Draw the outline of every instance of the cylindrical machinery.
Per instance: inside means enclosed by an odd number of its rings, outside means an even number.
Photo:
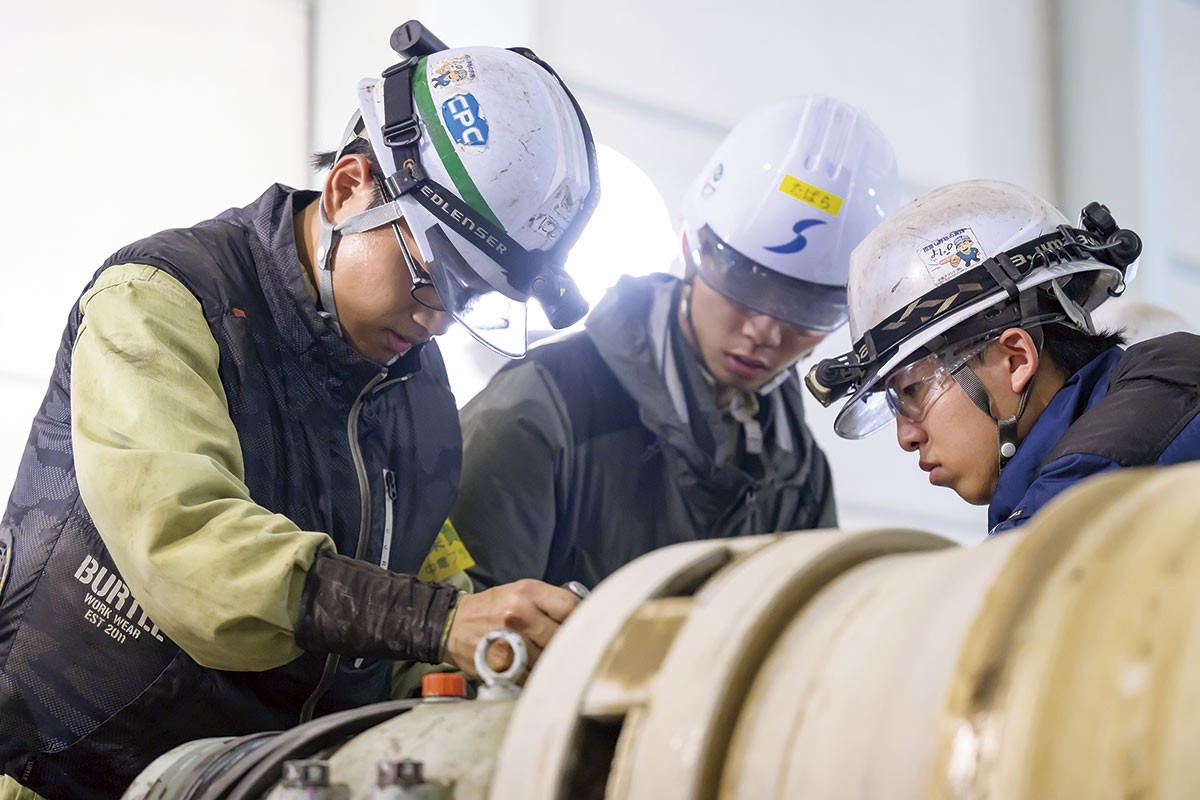
[[[1195,797],[1200,774],[1200,591],[1200,464],[1159,470],[1127,470],[1087,482],[1060,498],[1024,529],[968,548],[916,531],[821,532],[687,543],[650,553],[607,579],[583,602],[547,648],[519,698],[422,703],[362,732],[290,755],[327,758],[329,779],[342,795],[289,795],[282,785],[267,794],[197,792],[201,773],[227,769],[234,741],[198,757],[195,743],[170,754],[127,792],[126,800],[219,800],[295,797],[525,799],[942,798]],[[377,763],[420,762],[425,785],[376,787]]]

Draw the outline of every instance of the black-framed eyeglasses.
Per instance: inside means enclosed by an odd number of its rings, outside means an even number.
[[[429,273],[417,265],[404,238],[397,222],[393,221],[390,225],[397,239],[412,282],[411,296],[417,303],[429,309],[440,312],[446,312],[440,297]]]

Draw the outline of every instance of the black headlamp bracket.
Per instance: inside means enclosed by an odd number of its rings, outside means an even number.
[[[1007,297],[981,324],[999,324],[1001,318],[1017,323],[1044,324],[1064,316],[1051,308],[1050,298],[1023,296],[1018,284],[1038,267],[1078,260],[1097,260],[1118,270],[1123,276],[1143,250],[1140,238],[1134,231],[1119,227],[1106,206],[1093,201],[1081,211],[1079,229],[1063,224],[1052,232],[1009,249],[960,274],[885,318],[862,335],[849,353],[817,363],[806,376],[806,384],[815,398],[825,406],[854,393],[913,336],[1001,288]],[[1118,294],[1125,288],[1123,279],[1115,290],[1110,288],[1110,294]]]
[[[410,20],[394,29],[389,44],[404,59],[383,71],[384,117],[382,132],[384,143],[391,151],[397,170],[384,181],[391,200],[407,195],[412,196],[449,230],[458,230],[464,238],[498,264],[512,288],[536,298],[556,330],[574,324],[587,312],[588,306],[571,277],[563,269],[567,251],[574,245],[599,201],[599,176],[591,130],[574,96],[551,67],[526,48],[509,48],[547,71],[559,83],[576,112],[586,142],[589,176],[589,191],[568,228],[548,250],[527,250],[497,226],[484,221],[479,213],[456,194],[433,180],[421,166],[419,147],[421,128],[413,103],[413,73],[422,59],[449,47],[417,20]]]

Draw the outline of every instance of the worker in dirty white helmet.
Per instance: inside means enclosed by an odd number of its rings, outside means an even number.
[[[849,292],[852,351],[814,366],[807,384],[825,405],[849,395],[834,424],[838,435],[860,439],[895,419],[899,445],[917,455],[932,484],[951,488],[968,503],[989,504],[989,529],[996,534],[1024,523],[1055,495],[1086,477],[1122,467],[1185,462],[1200,458],[1200,338],[1187,333],[1170,334],[1123,349],[1121,334],[1095,329],[1090,312],[1124,291],[1142,246],[1136,234],[1120,227],[1106,207],[1095,202],[1083,209],[1077,227],[1041,197],[1005,182],[977,180],[944,186],[905,205],[864,240],[851,257]],[[978,260],[954,259],[965,236],[978,251]]]
[[[188,229],[163,231],[126,247],[108,259],[73,307],[43,405],[36,416],[0,536],[0,798],[116,798],[152,759],[184,741],[289,728],[310,717],[388,699],[393,661],[449,662],[470,673],[477,642],[501,626],[518,631],[534,659],[579,600],[572,592],[531,580],[470,595],[439,580],[470,562],[444,524],[456,491],[462,450],[456,406],[434,338],[456,320],[503,353],[520,354],[525,349],[524,300],[539,298],[551,319],[569,325],[586,310],[561,265],[594,206],[598,188],[589,127],[566,87],[533,53],[485,47],[444,49],[409,25],[395,31],[402,62],[358,86],[358,107],[339,151],[321,159],[329,169],[320,193],[273,185],[256,201]]]
[[[684,280],[663,274],[621,279],[587,319],[586,330],[532,349],[524,360],[507,366],[463,409],[464,479],[451,519],[477,564],[470,574],[478,584],[493,585],[524,576],[556,583],[576,579],[589,587],[645,552],[680,541],[832,526],[837,524],[829,464],[807,429],[795,364],[847,319],[845,284],[850,250],[899,202],[896,163],[889,141],[861,110],[834,99],[811,95],[774,103],[745,117],[716,149],[686,196],[682,229]]]

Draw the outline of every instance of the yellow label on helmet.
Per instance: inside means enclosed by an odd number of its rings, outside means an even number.
[[[435,582],[440,582],[457,573],[464,572],[476,564],[448,518],[443,524],[430,551],[417,574],[419,579]]]
[[[839,213],[843,203],[843,199],[814,185],[802,181],[790,175],[785,175],[779,187],[780,191],[817,209],[836,217]]]

